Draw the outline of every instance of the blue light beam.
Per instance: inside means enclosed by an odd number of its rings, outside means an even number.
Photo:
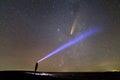
[[[65,49],[71,46],[76,43],[85,39],[95,33],[99,31],[99,29],[94,27],[95,28],[92,28],[88,30],[87,31],[82,33],[81,35],[77,36],[73,39],[71,40],[59,47],[55,50],[47,55],[41,59],[37,61],[38,63],[52,56]]]

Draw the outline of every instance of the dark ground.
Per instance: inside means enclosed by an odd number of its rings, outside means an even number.
[[[33,71],[0,71],[0,80],[120,80],[120,72],[37,72],[35,76]]]

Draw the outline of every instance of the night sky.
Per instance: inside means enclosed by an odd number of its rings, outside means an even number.
[[[118,0],[0,0],[0,70],[28,70],[32,71],[34,70],[34,66],[36,61],[42,58],[59,47],[75,37],[76,36],[83,33],[84,32],[93,27],[99,27],[101,31],[92,35],[89,37],[54,55],[43,61],[39,63],[39,67],[38,71],[61,72],[69,72],[92,71],[103,71],[120,70],[120,14],[120,1]]]

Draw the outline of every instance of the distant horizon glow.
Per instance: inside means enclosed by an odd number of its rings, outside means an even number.
[[[92,28],[88,30],[85,32],[84,32],[78,36],[77,36],[73,39],[64,44],[53,51],[41,59],[36,62],[38,63],[52,56],[65,49],[71,46],[76,43],[85,39],[95,33],[99,31],[99,28],[95,27],[93,28]]]

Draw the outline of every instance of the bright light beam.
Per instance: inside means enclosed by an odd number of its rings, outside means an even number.
[[[75,37],[75,38],[71,40],[59,47],[55,50],[47,55],[41,59],[36,62],[38,63],[52,56],[65,49],[76,43],[85,39],[91,35],[99,31],[99,28],[94,28],[96,27],[93,28],[88,30],[80,35]]]

